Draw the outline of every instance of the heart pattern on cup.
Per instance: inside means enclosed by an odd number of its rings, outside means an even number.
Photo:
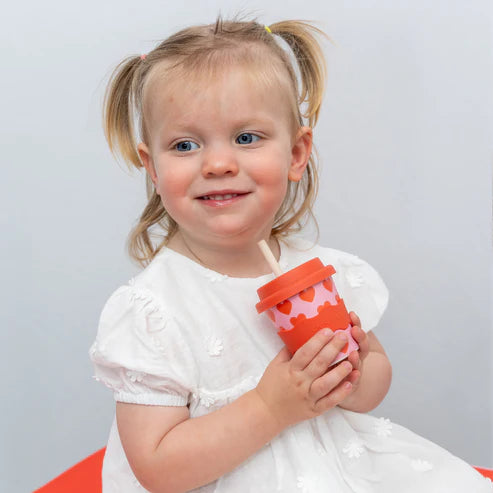
[[[316,327],[322,321],[319,315],[325,308],[333,307],[341,302],[336,286],[331,277],[329,277],[293,295],[289,298],[266,310],[269,317],[277,328],[279,334],[292,353],[296,351],[298,347],[294,347],[302,340],[296,340],[296,336],[297,331],[303,330],[303,326],[307,329],[312,326]],[[351,323],[344,331],[348,336],[347,341],[345,345],[336,357],[331,366],[336,364],[343,359],[348,357],[350,352],[358,349],[358,344],[351,336]],[[323,325],[327,326],[325,318],[328,314],[324,314]]]
[[[300,314],[304,314],[307,319],[317,316],[325,306],[337,304],[338,292],[333,282],[330,277],[301,291],[266,311],[269,317],[277,328],[284,327],[286,331],[294,327],[293,323]]]
[[[331,278],[329,278],[323,281],[323,285],[328,291],[332,291],[332,288],[333,286]]]
[[[323,310],[330,307],[331,305],[327,300],[324,304],[317,307],[317,312],[319,313]]]
[[[298,317],[293,317],[290,319],[290,323],[291,323],[293,327],[298,323],[303,321],[307,318],[305,314],[302,313],[297,316]]]
[[[315,294],[315,291],[313,287],[310,287],[306,289],[299,293],[299,297],[304,301],[308,302],[312,302],[314,298]]]
[[[286,300],[278,304],[277,305],[277,309],[282,313],[289,315],[289,312],[290,314],[292,307],[292,303],[288,300]]]

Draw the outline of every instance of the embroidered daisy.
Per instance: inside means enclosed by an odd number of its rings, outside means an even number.
[[[317,483],[319,477],[310,475],[309,477],[299,476],[296,479],[296,484],[301,493],[313,493],[319,491]]]
[[[223,349],[223,344],[221,340],[213,336],[208,339],[207,344],[207,351],[210,356],[219,356],[221,353]]]
[[[342,258],[340,258],[340,261],[343,265],[348,266],[359,266],[364,264],[365,262],[357,256],[356,255],[348,254],[348,255]]]
[[[206,407],[208,408],[214,404],[215,403],[215,399],[212,396],[208,395],[202,395],[200,398],[200,403]]]
[[[139,383],[143,381],[143,378],[146,374],[142,372],[132,370],[128,370],[127,369],[126,374],[132,382],[139,382]]]
[[[359,440],[353,439],[347,443],[347,444],[343,451],[344,454],[351,459],[354,458],[358,458],[364,453],[364,449],[363,444]]]
[[[350,286],[354,288],[361,287],[364,283],[364,279],[361,273],[357,272],[353,270],[348,270],[346,274],[346,278]]]
[[[373,428],[378,436],[383,437],[387,437],[391,435],[392,433],[392,424],[389,419],[381,417],[376,423]]]
[[[302,476],[298,476],[296,482],[297,487],[303,492],[301,493],[309,493],[306,486],[304,477]]]
[[[421,472],[425,472],[429,471],[433,469],[433,465],[429,462],[425,460],[420,459],[416,459],[411,461],[411,465],[415,471]]]
[[[156,333],[161,331],[165,329],[168,322],[160,313],[158,309],[151,313],[147,313],[147,331],[150,333]]]
[[[153,338],[153,342],[157,350],[161,352],[165,352],[165,347],[161,340],[159,338],[155,337]]]

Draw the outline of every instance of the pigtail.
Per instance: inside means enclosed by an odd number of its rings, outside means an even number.
[[[162,205],[161,197],[157,194],[150,179],[146,175],[146,187],[149,200],[136,225],[131,231],[127,240],[127,250],[131,258],[137,262],[140,266],[145,267],[155,256],[162,248],[166,244],[168,239],[176,232],[177,226]],[[163,240],[163,235],[159,233],[153,235],[152,230],[155,225],[159,225],[159,231],[162,232],[163,230],[167,233]],[[161,240],[158,246],[155,246],[151,239],[154,236]]]
[[[301,115],[307,119],[309,127],[314,127],[317,122],[325,88],[326,74],[326,64],[323,52],[317,39],[316,35],[322,36],[330,40],[324,32],[316,27],[304,21],[282,21],[271,25],[270,24],[269,28],[273,34],[280,36],[288,45],[292,51],[296,59],[300,73],[301,85],[299,93],[299,105],[307,103],[306,111]]]
[[[307,22],[295,20],[273,23],[268,27],[272,34],[280,37],[289,47],[296,61],[299,72],[299,82],[296,76],[291,62],[286,59],[286,67],[290,73],[298,99],[299,123],[303,125],[302,117],[306,119],[308,126],[313,128],[317,123],[325,89],[327,71],[325,58],[318,37],[330,39],[323,31]],[[310,219],[316,228],[317,240],[319,233],[318,224],[313,212],[313,205],[318,192],[319,183],[317,166],[318,160],[317,152],[314,144],[304,175],[299,182],[290,182],[285,199],[276,216],[272,230],[272,234],[276,236],[282,236],[300,232]]]
[[[141,168],[142,164],[136,150],[135,143],[133,103],[135,101],[136,73],[141,63],[140,57],[134,56],[125,59],[115,68],[110,78],[105,94],[103,105],[103,123],[104,133],[110,149],[116,158],[119,153],[128,166],[132,165],[137,168]]]
[[[129,167],[143,168],[136,149],[137,138],[134,127],[135,116],[134,107],[137,111],[141,126],[143,132],[141,112],[142,81],[147,70],[141,57],[134,56],[125,59],[117,65],[112,74],[106,90],[103,105],[103,125],[105,136],[111,151],[115,156],[120,155]],[[163,207],[160,196],[156,192],[149,177],[146,173],[146,189],[148,202],[134,228],[130,231],[127,241],[127,250],[131,258],[143,268],[151,260],[163,246],[164,240],[156,248],[151,239],[153,226],[158,225],[165,228],[170,233],[174,233],[175,225]]]

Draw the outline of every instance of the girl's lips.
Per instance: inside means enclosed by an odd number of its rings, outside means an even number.
[[[213,198],[209,198],[205,199],[201,197],[199,199],[203,205],[210,207],[222,207],[230,205],[240,201],[250,193],[248,192],[246,193],[242,193],[237,195],[230,198],[225,198],[217,200]],[[222,194],[225,195],[235,195],[233,194]]]

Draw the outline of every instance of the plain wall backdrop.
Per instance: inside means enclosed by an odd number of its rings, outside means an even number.
[[[327,92],[315,139],[322,163],[322,181],[317,208],[322,244],[354,253],[371,263],[380,273],[391,291],[390,306],[376,332],[393,362],[394,376],[390,394],[373,414],[387,417],[436,442],[472,464],[493,467],[492,282],[492,58],[491,9],[488,1],[402,0],[263,1],[148,1],[66,2],[51,0],[10,3],[2,12],[1,49],[2,232],[2,316],[0,369],[2,377],[0,490],[11,493],[31,491],[105,444],[114,410],[111,392],[93,380],[88,351],[96,333],[100,312],[109,295],[138,271],[125,254],[125,238],[145,205],[144,175],[128,172],[124,164],[117,164],[106,147],[101,124],[101,103],[106,80],[117,63],[127,55],[146,53],[161,39],[191,23],[212,23],[220,10],[226,16],[241,11],[254,13],[266,24],[287,18],[316,20],[337,44],[325,44],[329,68]]]

